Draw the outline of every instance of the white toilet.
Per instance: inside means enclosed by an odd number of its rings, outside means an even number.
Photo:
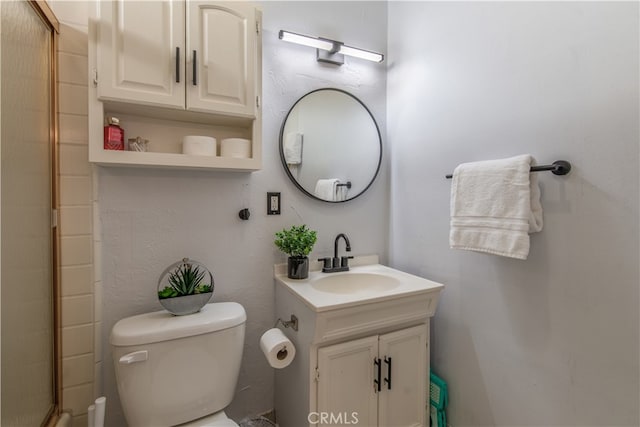
[[[239,303],[228,302],[207,304],[199,313],[183,316],[175,316],[165,311],[154,312],[122,319],[115,324],[110,335],[119,396],[129,427],[196,426],[229,426],[238,427],[236,423],[227,417],[223,410],[232,401],[240,368],[243,350],[246,316],[244,308]]]

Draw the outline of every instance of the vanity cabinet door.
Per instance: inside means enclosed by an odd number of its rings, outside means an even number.
[[[187,109],[192,111],[211,112],[222,112],[239,116],[254,117],[257,109],[256,90],[256,77],[259,63],[257,59],[259,27],[254,6],[245,2],[223,2],[189,1],[188,5],[187,18]]]
[[[377,394],[374,388],[374,381],[377,377],[377,372],[374,366],[374,362],[378,354],[378,336],[375,336],[320,348],[318,352],[317,419],[319,425],[351,425],[373,426],[377,425]]]
[[[317,405],[318,417],[309,421],[317,421],[321,425],[355,425],[390,427],[417,427],[429,425],[428,411],[429,367],[428,336],[428,323],[394,332],[365,338],[325,347],[318,348]],[[380,380],[380,391],[377,390],[376,380]],[[380,371],[374,361],[380,361]]]
[[[185,25],[185,3],[178,1],[147,2],[122,0],[99,1],[99,10],[97,50],[97,90],[98,98],[103,101],[122,101],[142,104],[184,109],[185,97],[184,75]]]
[[[390,426],[401,427],[429,425],[427,401],[429,356],[427,345],[428,341],[428,325],[421,325],[380,336],[379,343],[379,356],[382,361],[382,390],[379,394],[379,426]]]

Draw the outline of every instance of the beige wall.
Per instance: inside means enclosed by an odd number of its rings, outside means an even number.
[[[391,265],[446,284],[432,325],[432,369],[449,384],[450,400],[447,419],[454,426],[639,426],[639,377],[639,184],[639,2],[500,2],[389,2],[388,115],[392,178]],[[529,258],[525,261],[449,248],[449,207],[451,182],[443,178],[460,163],[506,157],[529,152],[542,164],[564,158],[574,165],[568,176],[538,173],[544,217],[544,230],[531,236]]]
[[[62,316],[62,410],[72,412],[74,425],[87,425],[86,409],[101,392],[100,380],[101,376],[100,323],[100,294],[99,271],[94,266],[94,237],[92,168],[88,162],[87,69],[87,50],[88,46],[86,12],[86,3],[54,2],[49,3],[61,22],[58,50],[60,190],[61,276]]]

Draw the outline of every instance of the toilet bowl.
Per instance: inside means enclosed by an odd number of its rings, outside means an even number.
[[[115,368],[118,391],[125,417],[130,427],[209,426],[226,427],[237,426],[223,411],[230,404],[234,394],[241,363],[244,341],[246,314],[244,309],[240,304],[229,302],[206,304],[199,313],[183,316],[175,316],[164,310],[125,318],[116,323],[111,332],[110,340]]]

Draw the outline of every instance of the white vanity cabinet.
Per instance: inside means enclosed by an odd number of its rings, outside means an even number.
[[[259,24],[254,6],[245,2],[167,1],[136,2],[117,0],[100,2],[95,79],[97,83],[98,98],[103,101],[131,102],[148,105],[184,109],[191,111],[222,113],[243,117],[254,117],[257,106],[256,83]]]
[[[89,161],[101,165],[166,167],[248,171],[261,169],[261,159],[261,12],[250,2],[187,1],[183,0],[161,1],[97,0],[92,6],[89,27],[89,116]],[[215,136],[219,145],[222,138],[243,138],[251,140],[251,154],[249,158],[182,155],[181,140],[187,135]],[[149,140],[149,152],[126,152],[103,149],[102,130],[107,116],[119,117],[126,139],[139,136]]]
[[[341,418],[337,424],[357,424],[369,426],[427,426],[426,404],[427,400],[428,334],[427,324],[420,325],[381,335],[377,335],[319,348],[317,360],[317,409],[320,425],[335,425],[336,417]],[[322,416],[329,420],[323,424]]]
[[[356,257],[349,272],[327,274],[319,271],[320,263],[314,263],[308,278],[303,280],[287,279],[286,266],[275,266],[275,297],[277,318],[289,320],[293,314],[297,320],[297,329],[280,328],[296,347],[296,356],[289,366],[275,371],[275,402],[276,420],[281,427],[293,427],[325,425],[397,427],[429,427],[429,319],[434,315],[443,285],[378,264],[377,255]]]

